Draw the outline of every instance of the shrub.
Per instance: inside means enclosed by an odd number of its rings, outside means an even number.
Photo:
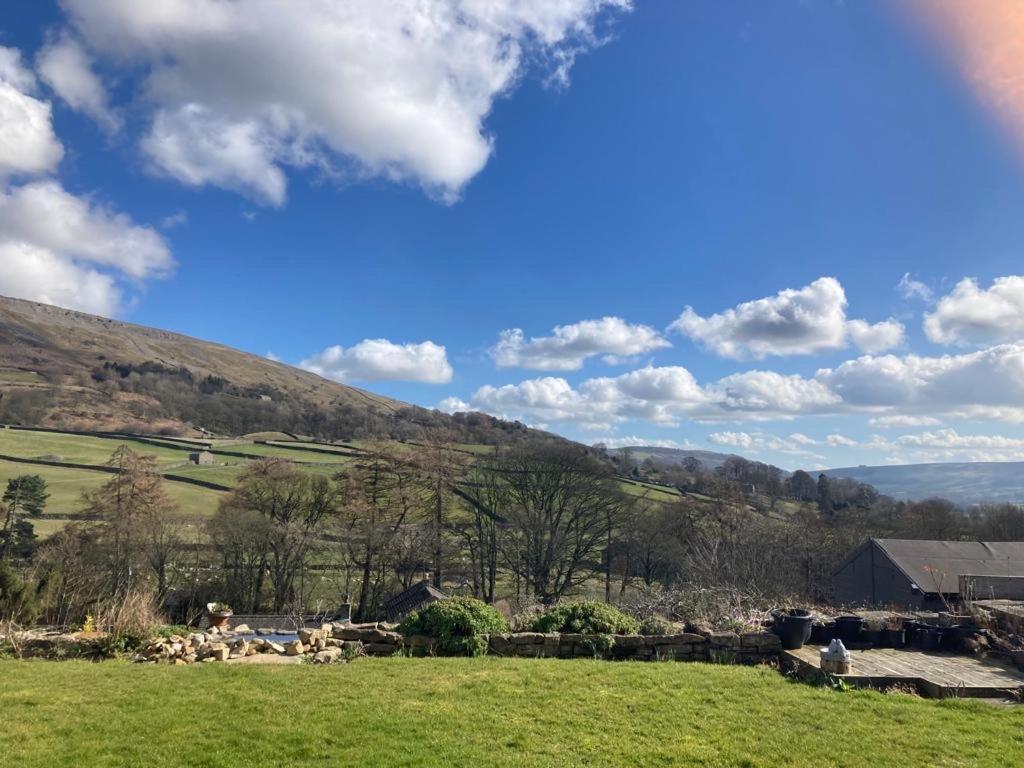
[[[639,631],[640,635],[664,635],[673,634],[677,631],[675,625],[669,620],[661,616],[653,615],[644,619],[640,622]]]
[[[95,619],[96,626],[108,633],[104,641],[105,650],[112,655],[137,649],[146,641],[153,637],[159,627],[167,623],[157,610],[155,597],[151,592],[144,590],[131,590],[121,595],[112,597],[100,606]]]
[[[423,610],[410,613],[399,627],[399,632],[406,636],[415,635],[427,635],[437,640],[439,649],[443,653],[451,655],[484,655],[487,649],[486,635],[507,632],[509,628],[507,620],[493,607],[476,598],[457,597],[433,603]]]
[[[599,602],[574,602],[560,604],[550,608],[535,618],[532,627],[533,631],[542,632],[558,632],[588,634],[636,634],[640,628],[639,622],[610,604]]]

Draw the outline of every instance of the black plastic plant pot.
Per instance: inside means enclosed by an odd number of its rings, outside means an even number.
[[[903,649],[906,644],[905,629],[888,629],[882,630],[882,641],[885,643],[883,647],[887,647],[897,649]]]
[[[942,649],[944,633],[937,626],[919,629],[920,646],[922,651],[938,651]]]
[[[861,642],[861,635],[865,625],[865,621],[860,616],[841,616],[835,619],[835,626],[836,636],[846,644]]]
[[[831,622],[822,624],[812,624],[811,635],[808,642],[816,645],[827,646],[836,636],[834,623]]]
[[[783,650],[789,650],[799,649],[810,639],[812,630],[812,616],[808,615],[794,615],[790,614],[779,617],[776,626],[776,631],[780,638]]]

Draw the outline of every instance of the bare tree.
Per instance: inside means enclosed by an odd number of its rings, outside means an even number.
[[[322,534],[326,522],[337,513],[340,496],[338,485],[329,478],[304,472],[286,460],[267,459],[253,462],[242,475],[236,488],[222,501],[222,507],[255,512],[269,520],[266,541],[267,563],[273,595],[273,610],[277,612],[298,601],[297,579],[304,573],[309,552]]]
[[[97,490],[82,496],[84,513],[101,521],[101,537],[107,546],[108,564],[112,592],[116,595],[128,589],[139,576],[138,571],[147,564],[147,545],[154,542],[147,540],[144,531],[147,527],[153,531],[164,531],[156,535],[165,554],[169,540],[164,521],[176,511],[176,506],[166,493],[155,457],[138,454],[121,445],[107,463],[116,470],[112,478]],[[157,566],[163,559],[163,555],[157,555]]]
[[[622,494],[606,466],[585,452],[572,447],[545,447],[513,452],[504,463],[503,469],[509,494],[508,517],[508,534],[504,542],[505,559],[509,567],[522,578],[532,594],[545,604],[553,603],[586,580],[597,570],[609,529],[613,527],[624,506]]]
[[[419,472],[408,456],[387,444],[373,444],[343,478],[343,502],[338,535],[349,558],[361,573],[358,604],[353,616],[359,620],[373,616],[379,607],[386,578],[393,565],[396,539],[405,524],[416,522],[416,514],[422,510],[424,494]]]

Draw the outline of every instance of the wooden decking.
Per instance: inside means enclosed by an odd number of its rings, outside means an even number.
[[[886,688],[898,685],[914,685],[921,695],[933,698],[961,697],[1006,698],[1024,693],[1024,674],[1008,663],[948,653],[885,649],[851,650],[852,664],[850,674],[836,676],[851,685],[859,687]],[[803,676],[825,678],[820,668],[820,648],[813,646],[806,646],[800,649],[782,652],[783,663]]]

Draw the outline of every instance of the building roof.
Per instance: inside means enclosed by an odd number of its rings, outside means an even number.
[[[383,605],[387,617],[402,616],[428,602],[433,602],[449,598],[447,594],[434,586],[428,580],[423,580],[390,598]]]
[[[996,575],[1024,577],[1024,542],[938,541],[934,540],[872,539],[907,576],[924,592],[954,594],[959,592],[959,575]]]

